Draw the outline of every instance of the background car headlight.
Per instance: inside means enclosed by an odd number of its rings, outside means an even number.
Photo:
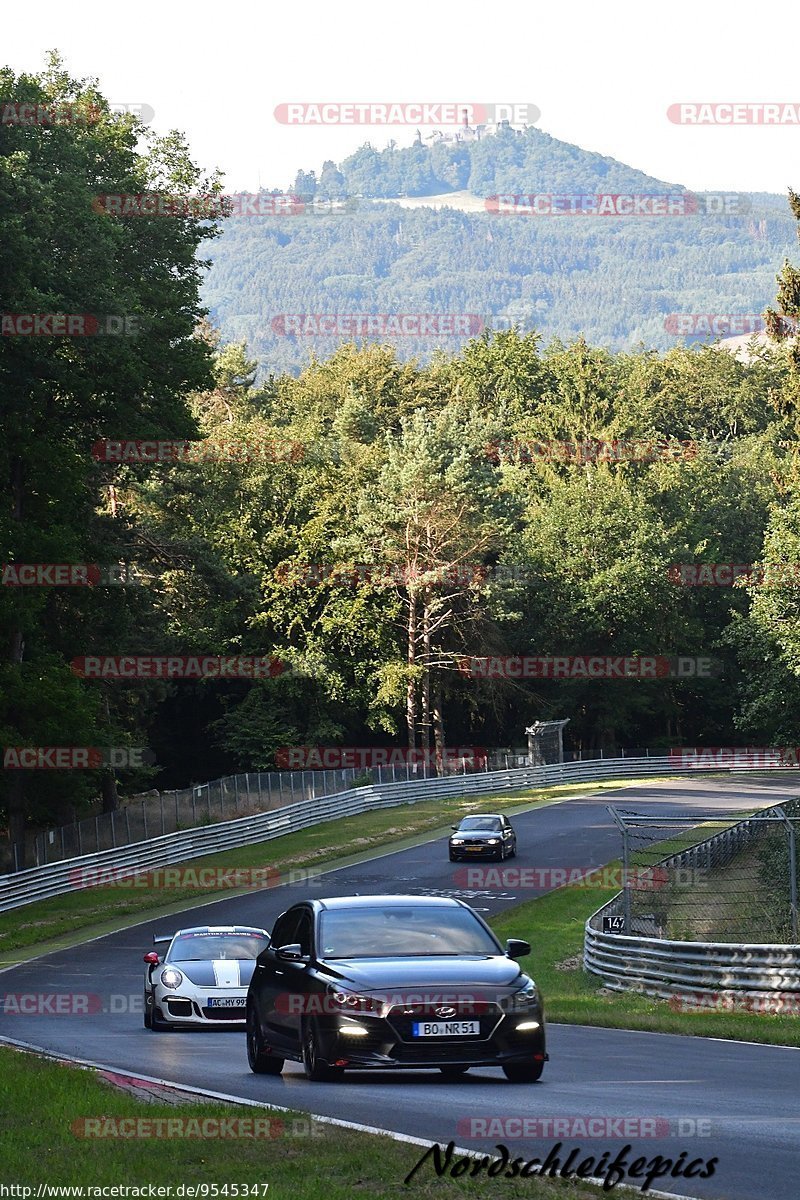
[[[183,982],[184,977],[180,971],[172,967],[166,967],[162,972],[160,978],[161,983],[167,988],[174,989],[180,986]]]

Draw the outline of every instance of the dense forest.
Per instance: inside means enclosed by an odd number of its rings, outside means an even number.
[[[800,564],[800,469],[797,459],[800,346],[788,335],[744,362],[716,347],[614,350],[593,344],[595,328],[567,342],[517,330],[484,333],[422,362],[407,361],[391,346],[343,344],[294,375],[277,358],[261,376],[252,344],[215,330],[201,302],[202,259],[217,253],[210,293],[219,288],[233,242],[251,237],[230,300],[258,296],[262,266],[289,247],[275,303],[316,312],[329,303],[319,273],[372,245],[362,276],[376,286],[393,273],[382,249],[395,216],[333,217],[302,233],[242,221],[218,238],[202,218],[114,217],[91,203],[98,194],[160,190],[182,196],[221,189],[195,165],[181,138],[145,136],[133,116],[113,115],[93,86],[73,80],[56,61],[40,77],[0,74],[3,92],[42,104],[92,102],[102,116],[86,126],[0,127],[0,258],[7,313],[135,313],[147,333],[136,337],[0,338],[3,583],[0,592],[0,737],[3,747],[128,745],[153,748],[156,764],[142,770],[3,771],[0,797],[11,839],[20,843],[26,826],[70,819],[100,796],[110,809],[119,791],[197,782],[232,770],[272,767],[280,748],[296,744],[516,745],[530,720],[568,717],[572,747],[777,744],[800,742],[800,586],[780,564]],[[711,678],[561,680],[469,677],[459,667],[465,655],[702,656],[720,664]],[[424,310],[443,311],[451,301],[437,270],[448,258],[476,282],[467,307],[478,304],[489,228],[453,215],[460,251],[448,255],[441,217],[422,212],[402,217],[408,285]],[[75,660],[104,655],[270,655],[285,669],[258,679],[88,679],[75,669]],[[601,264],[604,236],[648,295],[653,264],[639,256],[633,224],[584,232],[581,293],[607,296],[607,320],[634,321],[640,296],[620,291]],[[718,307],[746,263],[769,257],[763,243],[678,221],[663,226],[703,263],[703,310]],[[109,586],[12,586],[19,564],[126,564]],[[684,586],[675,565],[699,563],[768,564],[762,574],[733,586]],[[644,455],[541,454],[531,446],[645,442],[657,448]],[[800,274],[787,263],[770,295],[776,316],[800,317]],[[530,226],[512,220],[490,231],[499,262]],[[678,294],[686,263],[676,242],[660,252]],[[509,279],[505,298],[523,295],[532,245],[520,240],[516,290]],[[153,460],[131,444],[144,439],[192,448]],[[798,230],[800,198],[792,194],[786,212]],[[564,279],[553,242],[551,286]],[[128,449],[97,452],[107,439]]]
[[[225,340],[245,339],[263,377],[270,372],[298,373],[314,354],[325,357],[336,349],[336,337],[287,334],[281,314],[474,314],[495,330],[516,328],[568,341],[582,335],[592,344],[612,349],[669,348],[678,340],[671,314],[760,314],[774,295],[776,274],[793,248],[794,226],[784,197],[762,194],[731,197],[735,213],[725,216],[708,212],[716,198],[697,196],[697,211],[685,216],[624,217],[507,215],[483,210],[492,196],[632,194],[678,196],[685,188],[656,180],[623,164],[560,141],[533,127],[521,132],[506,128],[473,142],[437,142],[377,150],[367,144],[338,166],[329,160],[318,174],[305,170],[276,190],[305,198],[288,216],[233,216],[208,251],[212,264],[201,294]],[[465,337],[391,337],[399,358],[428,361],[437,348],[459,352]],[[477,199],[478,212],[401,207],[386,197],[441,195],[466,192]]]

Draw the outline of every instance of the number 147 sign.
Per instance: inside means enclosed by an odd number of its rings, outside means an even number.
[[[623,914],[617,915],[603,915],[603,933],[625,933],[625,919]]]

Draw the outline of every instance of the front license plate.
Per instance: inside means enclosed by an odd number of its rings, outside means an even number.
[[[207,1007],[245,1007],[246,1003],[246,997],[238,997],[222,998],[216,997],[208,999]]]
[[[413,1022],[413,1036],[419,1037],[477,1036],[480,1032],[480,1023],[476,1021],[449,1021],[445,1022]]]

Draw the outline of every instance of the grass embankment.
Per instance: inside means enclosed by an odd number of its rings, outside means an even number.
[[[627,780],[500,793],[492,796],[457,796],[397,806],[331,821],[267,841],[180,863],[180,868],[234,870],[270,868],[280,876],[299,869],[328,869],[364,858],[379,849],[396,850],[439,833],[444,837],[452,824],[468,813],[497,809],[511,813],[575,797],[593,795],[632,784]],[[148,918],[172,914],[249,890],[162,886],[157,875],[121,881],[115,886],[86,888],[0,913],[0,966],[9,965],[29,956],[14,951],[43,951],[72,944]]]
[[[402,1182],[425,1152],[424,1148],[333,1125],[311,1122],[306,1114],[277,1112],[219,1102],[179,1104],[145,1102],[112,1087],[96,1075],[0,1047],[0,1183],[33,1188],[42,1183],[57,1186],[171,1186],[174,1200],[180,1185],[205,1185],[205,1197],[214,1197],[211,1185],[218,1185],[218,1197],[244,1195],[261,1200],[348,1200],[358,1197],[392,1200],[400,1195],[451,1200],[493,1192],[499,1187],[503,1195],[544,1200],[596,1200],[605,1193],[586,1183],[533,1178],[494,1181],[436,1176],[429,1159],[406,1187]],[[130,1130],[142,1127],[127,1125],[128,1136],[111,1136],[115,1119],[146,1119],[155,1130],[158,1119],[184,1122],[182,1130],[214,1131],[213,1120],[261,1121],[260,1136],[152,1137],[132,1136]],[[89,1139],[80,1136],[81,1121],[103,1119],[91,1128],[106,1135]],[[449,1089],[453,1086],[432,1075],[432,1085]],[[192,1118],[207,1125],[188,1125]]]

